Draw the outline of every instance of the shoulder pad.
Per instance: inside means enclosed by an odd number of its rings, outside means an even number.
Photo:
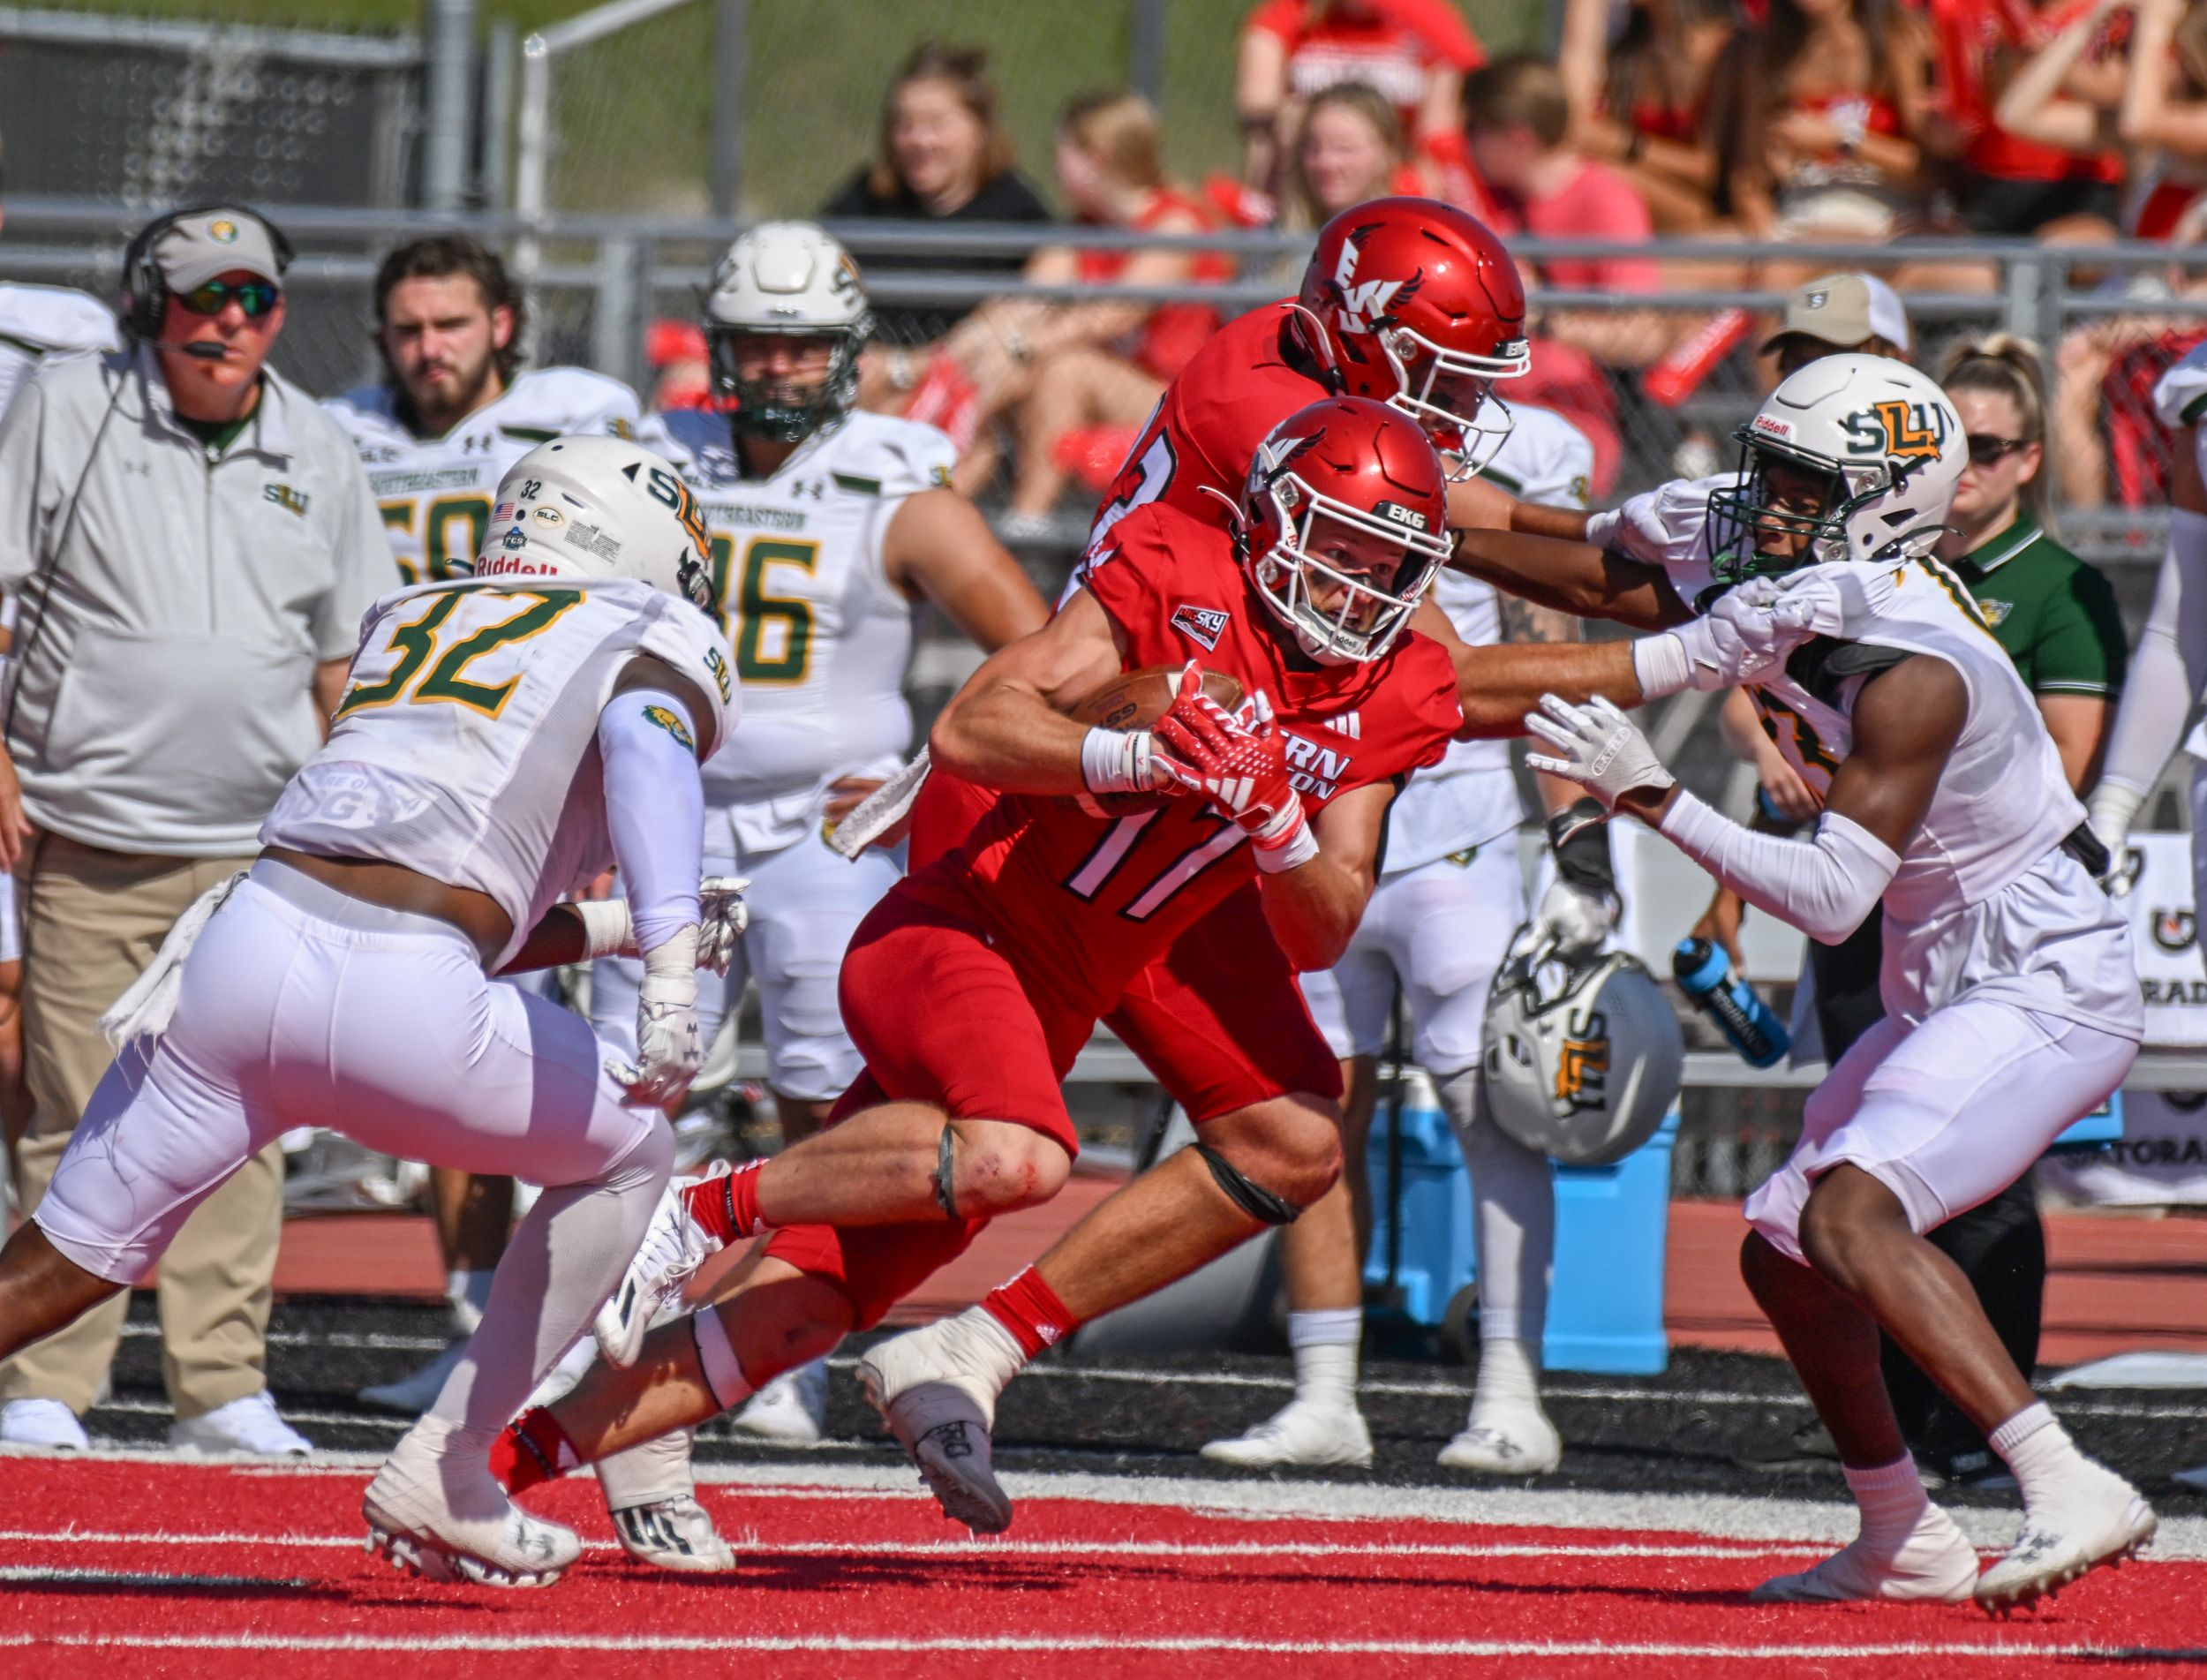
[[[2173,428],[2196,424],[2207,413],[2207,342],[2196,346],[2165,373],[2156,385],[2151,396],[2156,417],[2163,426]]]
[[[1589,504],[1594,459],[1594,448],[1583,431],[1562,415],[1543,408],[1512,405],[1510,411],[1515,424],[1491,465],[1515,481],[1521,500],[1549,506],[1582,509]]]
[[[318,406],[350,435],[358,439],[388,433],[397,426],[394,407],[395,395],[388,387],[369,384],[321,401]]]
[[[615,435],[632,436],[642,416],[636,394],[621,381],[573,365],[531,369],[520,374],[498,405],[500,425],[568,435],[614,432]]]
[[[105,305],[84,292],[60,287],[0,284],[0,335],[43,351],[102,351],[118,349],[119,340],[114,316]]]
[[[703,410],[678,410],[661,413],[656,412],[642,417],[636,432],[636,443],[661,455],[684,471],[691,471],[708,451],[716,448],[726,451],[731,443],[726,418]]]
[[[957,450],[947,435],[931,426],[857,410],[825,441],[817,460],[840,492],[853,495],[895,500],[930,488],[948,487]]]

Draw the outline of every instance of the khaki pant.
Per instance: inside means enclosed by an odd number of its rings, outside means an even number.
[[[49,834],[35,840],[20,890],[25,939],[23,1003],[26,1077],[35,1111],[17,1150],[19,1204],[34,1212],[112,1054],[97,1019],[147,967],[170,927],[202,891],[249,862],[117,855]],[[273,1275],[281,1235],[282,1156],[273,1144],[250,1159],[188,1218],[158,1268],[158,1303],[163,1338],[163,1380],[177,1418],[185,1420],[262,1390]],[[124,1292],[0,1367],[0,1401],[38,1397],[59,1400],[80,1415],[89,1409],[115,1354],[128,1307]]]

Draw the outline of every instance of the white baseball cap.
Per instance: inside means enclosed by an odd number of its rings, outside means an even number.
[[[1912,350],[1912,335],[1906,312],[1897,294],[1886,281],[1866,274],[1841,273],[1813,279],[1789,294],[1780,328],[1761,347],[1761,353],[1771,353],[1784,338],[1799,334],[1840,349],[1857,349],[1874,335],[1894,344],[1904,357]]]

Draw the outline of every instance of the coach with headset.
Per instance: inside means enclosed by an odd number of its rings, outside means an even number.
[[[350,442],[308,396],[264,365],[283,322],[288,243],[267,220],[243,207],[216,205],[158,217],[132,241],[122,277],[123,350],[44,367],[0,419],[0,587],[21,598],[11,684],[0,710],[0,862],[17,873],[24,936],[26,1074],[35,1111],[18,1153],[19,1204],[34,1209],[111,1054],[96,1021],[144,969],[178,915],[210,885],[251,861],[260,824],[287,780],[322,740],[366,608],[390,584],[389,557],[373,500]],[[213,1451],[304,1453],[309,1447],[275,1413],[264,1383],[266,1330],[281,1223],[282,1155],[275,1147],[251,1160],[190,1218],[159,1268],[159,1303],[175,1444]],[[128,1298],[120,1296],[0,1368],[0,1442],[82,1448],[82,1424],[116,1351]]]

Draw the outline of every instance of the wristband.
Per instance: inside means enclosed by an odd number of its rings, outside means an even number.
[[[1555,863],[1558,879],[1575,888],[1594,894],[1614,895],[1616,891],[1607,818],[1608,815],[1599,800],[1589,795],[1548,817],[1546,826],[1548,844]]]
[[[1588,514],[1586,520],[1584,540],[1590,545],[1607,550],[1613,548],[1622,524],[1622,512],[1617,509],[1603,509]]]
[[[1089,792],[1098,794],[1155,791],[1151,769],[1154,737],[1148,729],[1122,733],[1092,727],[1081,741],[1081,766],[1083,783]]]
[[[610,956],[634,954],[636,950],[629,907],[625,900],[576,900],[566,907],[580,919],[584,932],[583,961]]]
[[[657,945],[642,953],[646,976],[688,981],[694,990],[700,928],[694,923],[681,927]]]
[[[1676,694],[1692,686],[1692,666],[1683,638],[1667,631],[1660,635],[1638,638],[1632,644],[1633,668],[1645,702]]]
[[[1286,840],[1269,847],[1256,841],[1254,848],[1256,864],[1262,873],[1278,874],[1299,868],[1318,857],[1320,848],[1307,821],[1298,823]]]

